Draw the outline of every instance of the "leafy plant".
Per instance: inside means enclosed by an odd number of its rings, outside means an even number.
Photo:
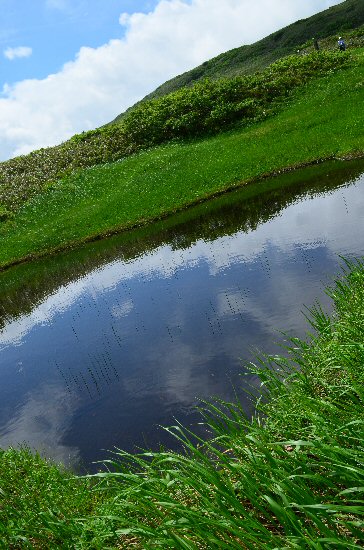
[[[310,79],[330,72],[350,63],[349,57],[341,55],[337,52],[315,52],[306,56],[291,56],[275,63],[261,73],[255,75],[216,80],[205,80],[190,87],[186,87],[157,99],[143,102],[130,111],[121,123],[126,134],[136,143],[143,146],[157,144],[177,138],[190,138],[225,130],[237,122],[246,124],[256,119],[269,109],[272,103],[287,96],[291,90],[305,84]]]

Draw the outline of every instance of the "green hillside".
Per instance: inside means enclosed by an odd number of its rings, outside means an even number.
[[[336,43],[336,34],[344,34],[349,30],[356,29],[364,24],[364,0],[345,0],[345,1],[309,18],[300,20],[286,27],[251,45],[244,45],[221,54],[193,69],[168,81],[146,96],[143,101],[162,96],[186,86],[191,85],[206,78],[218,79],[224,77],[230,77],[243,74],[250,74],[266,67],[278,59],[295,52],[299,49],[311,50],[313,36],[320,41],[324,39],[325,46],[333,47]],[[115,118],[114,122],[120,120],[124,115],[124,113]]]
[[[6,185],[0,187],[4,201],[8,199],[0,225],[0,269],[5,267],[120,231],[148,223],[238,186],[255,183],[257,193],[263,179],[282,171],[331,158],[350,158],[364,155],[364,111],[357,107],[364,102],[363,74],[364,50],[359,48],[348,52],[322,52],[290,57],[278,62],[257,77],[234,79],[216,83],[217,87],[203,84],[181,90],[136,109],[128,118],[129,123],[84,136],[77,136],[62,147],[52,148],[12,161],[11,166],[19,184],[11,186],[12,195],[6,193]],[[50,182],[42,180],[69,158],[87,162],[93,155],[107,151],[104,136],[123,153],[121,160],[72,171]],[[224,132],[209,132],[210,124],[214,124],[219,119]],[[128,156],[127,149],[133,147],[139,152]],[[170,140],[171,132],[175,132],[175,139]],[[31,173],[35,176],[32,183],[29,177]],[[250,97],[242,99],[243,92]]]
[[[364,46],[364,2],[360,0],[347,0],[341,4],[303,21],[299,21],[253,45],[236,49],[221,55],[203,65],[204,69],[198,78],[187,82],[191,84],[165,95],[172,80],[163,85],[156,94],[166,101],[155,104],[156,99],[144,100],[129,110],[127,116],[119,115],[117,124],[111,124],[76,136],[58,146],[46,148],[0,163],[0,223],[9,219],[20,206],[58,181],[80,170],[93,166],[117,161],[155,145],[177,139],[189,139],[230,129],[235,124],[245,125],[273,115],[280,99],[315,76],[322,74],[322,69],[316,63],[316,70],[302,76],[301,68],[297,69],[300,57],[304,58],[313,51],[312,38],[308,39],[308,44],[298,52],[292,45],[303,41],[308,36],[327,36],[320,41],[322,54],[336,48],[337,34],[328,36],[329,32],[346,30],[345,35],[349,50]],[[264,70],[250,76],[244,74],[294,50],[295,54],[288,63]],[[298,75],[297,79],[292,73],[295,65]],[[201,68],[196,68],[192,73],[197,75]],[[138,131],[144,126],[144,136]],[[201,97],[203,105],[198,106]]]

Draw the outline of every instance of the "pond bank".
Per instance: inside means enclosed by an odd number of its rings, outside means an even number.
[[[71,241],[49,249],[47,249],[18,258],[2,265],[0,263],[0,273],[5,271],[12,267],[31,262],[45,257],[50,256],[79,247],[85,244],[105,239],[112,236],[125,232],[129,232],[142,227],[145,227],[196,206],[207,201],[209,201],[235,190],[247,186],[253,186],[248,195],[258,195],[262,193],[260,186],[270,179],[276,179],[283,175],[301,171],[310,167],[334,161],[347,162],[356,160],[359,161],[364,158],[364,152],[354,151],[352,153],[346,154],[339,157],[332,155],[325,158],[320,158],[295,165],[280,168],[269,173],[265,173],[245,181],[238,182],[212,193],[199,197],[180,207],[168,210],[154,217],[146,219],[142,219],[136,222],[114,227],[101,232],[83,237],[75,241]],[[277,187],[273,183],[272,188]]]
[[[205,202],[150,225],[115,235],[103,240],[98,240],[72,250],[63,252],[51,258],[43,257],[42,260],[21,264],[1,274],[0,317],[0,327],[4,326],[5,320],[13,319],[31,311],[40,302],[59,288],[113,261],[133,261],[138,257],[154,251],[159,247],[172,242],[183,243],[185,247],[201,239],[208,241],[238,231],[247,231],[255,228],[260,224],[279,216],[291,202],[301,200],[306,196],[312,196],[334,190],[355,180],[364,172],[364,160],[357,160],[349,162],[330,161],[299,170],[292,173],[279,174],[272,180],[262,181],[259,186],[246,186],[221,195],[213,200]],[[348,251],[336,250],[341,254]]]
[[[81,479],[48,464],[28,451],[9,450],[0,454],[0,534],[7,547],[26,545],[30,548],[53,548],[60,545],[65,548],[144,548],[156,545],[161,548],[223,547],[240,549],[248,540],[250,547],[274,547],[311,548],[324,543],[327,548],[360,548],[363,534],[361,494],[364,483],[363,465],[364,407],[363,335],[364,266],[362,262],[351,262],[329,292],[334,304],[333,314],[329,318],[317,305],[311,313],[311,323],[316,333],[303,343],[293,338],[288,356],[268,358],[252,369],[260,377],[262,394],[269,399],[258,407],[265,420],[246,418],[239,404],[217,403],[206,407],[205,420],[212,431],[209,442],[196,440],[181,425],[171,429],[171,433],[182,440],[187,453],[160,452],[135,455],[119,452],[114,455],[115,462],[108,465],[111,470],[87,479]]]

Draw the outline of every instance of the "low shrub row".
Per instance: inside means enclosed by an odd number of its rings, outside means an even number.
[[[160,98],[141,103],[126,116],[122,124],[126,133],[135,143],[143,145],[159,144],[177,138],[191,138],[221,131],[238,122],[243,124],[266,117],[273,102],[286,97],[292,89],[302,86],[311,78],[324,75],[349,63],[349,57],[336,52],[322,51],[303,56],[297,55],[287,57],[273,64],[263,72],[250,76],[243,76],[226,79],[201,81],[192,87],[183,88]]]

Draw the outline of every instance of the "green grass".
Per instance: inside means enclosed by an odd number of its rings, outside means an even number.
[[[250,367],[261,382],[251,389],[258,399],[257,412],[252,419],[246,417],[239,403],[214,402],[205,405],[200,409],[211,437],[204,441],[178,424],[167,430],[184,445],[184,452],[145,452],[133,455],[117,450],[106,463],[107,468],[92,477],[80,478],[60,471],[27,452],[10,450],[0,454],[0,529],[4,548],[149,549],[295,549],[299,550],[358,549],[363,547],[364,533],[364,345],[364,262],[348,263],[344,272],[328,292],[335,305],[330,318],[316,305],[309,314],[313,332],[303,341],[294,338],[281,357],[265,357]]]
[[[363,103],[364,95],[363,67],[364,51],[360,49],[355,51],[355,63],[349,68],[333,70],[327,75],[309,82],[303,89],[299,88],[275,116],[247,127],[197,141],[172,143],[140,153],[115,163],[98,166],[77,173],[56,182],[30,200],[9,219],[0,225],[0,236],[2,243],[0,254],[0,268],[24,259],[34,257],[103,235],[152,221],[233,187],[256,181],[269,174],[277,173],[289,167],[299,166],[318,160],[336,157],[341,158],[362,155],[364,151],[363,110],[357,107]]]
[[[90,491],[90,483],[72,476],[63,469],[44,460],[37,454],[32,455],[29,449],[13,450],[0,451],[0,549],[49,548],[65,548],[65,540],[80,538],[83,530],[72,519],[82,510],[84,514],[90,514],[91,510],[96,507],[100,499],[97,494]]]

